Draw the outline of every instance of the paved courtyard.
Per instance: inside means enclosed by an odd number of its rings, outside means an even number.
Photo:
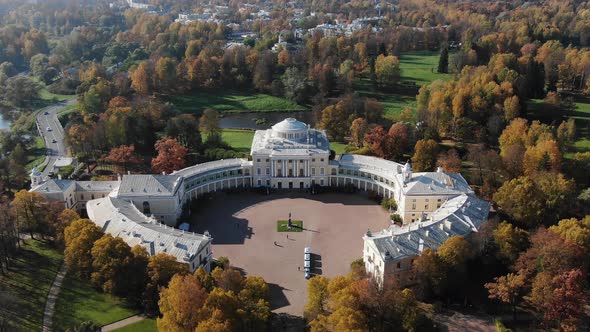
[[[246,274],[262,276],[271,288],[271,306],[274,312],[302,315],[307,295],[307,282],[303,273],[304,248],[308,246],[312,249],[313,273],[329,277],[346,274],[352,261],[362,257],[363,244],[362,237],[368,228],[374,231],[388,227],[388,214],[381,207],[360,194],[325,194],[315,195],[287,193],[264,196],[252,193],[232,194],[219,193],[193,213],[192,230],[199,232],[208,230],[214,238],[212,248],[214,257],[227,256],[233,266],[243,270]],[[303,220],[304,232],[277,232],[276,222],[287,218],[290,211],[294,220]]]

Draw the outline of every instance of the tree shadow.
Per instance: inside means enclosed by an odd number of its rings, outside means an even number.
[[[283,287],[277,284],[272,283],[268,283],[269,288],[270,306],[271,310],[274,310],[290,305],[290,303],[287,298],[284,292],[292,292],[292,290]]]

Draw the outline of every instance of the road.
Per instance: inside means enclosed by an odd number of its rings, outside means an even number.
[[[45,108],[39,111],[36,118],[36,122],[39,133],[45,142],[46,150],[46,159],[43,164],[45,167],[42,173],[42,178],[47,178],[49,172],[53,170],[53,166],[59,157],[63,157],[67,156],[67,151],[64,140],[64,130],[58,119],[57,114],[63,108],[76,102],[75,98]]]

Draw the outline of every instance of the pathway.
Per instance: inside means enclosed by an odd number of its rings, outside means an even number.
[[[53,329],[51,329],[55,307],[61,287],[62,283],[67,271],[65,264],[62,264],[55,278],[49,291],[46,303],[43,320],[43,325],[42,332],[48,332]]]
[[[101,329],[102,332],[114,331],[115,330],[134,323],[141,321],[145,319],[145,316],[141,315],[135,315],[119,321],[103,326]]]

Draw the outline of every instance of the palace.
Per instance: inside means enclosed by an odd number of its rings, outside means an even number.
[[[201,266],[208,270],[212,254],[210,233],[198,234],[174,228],[177,224],[186,203],[202,195],[231,188],[264,187],[276,190],[309,190],[315,187],[350,187],[360,191],[372,191],[382,196],[396,199],[403,226],[392,224],[389,228],[375,233],[369,231],[364,236],[363,257],[367,271],[382,283],[386,277],[395,277],[406,284],[412,282],[406,274],[414,257],[426,248],[436,249],[448,238],[455,235],[467,235],[478,230],[487,219],[490,204],[478,199],[461,174],[444,173],[440,168],[432,172],[413,173],[410,163],[403,164],[368,156],[345,154],[331,158],[328,139],[325,131],[313,129],[296,119],[288,118],[266,130],[256,130],[251,149],[252,160],[242,159],[219,160],[192,166],[169,174],[153,175],[126,174],[113,181],[79,181],[59,179],[43,179],[35,168],[31,174],[32,190],[50,199],[63,202],[66,207],[78,210],[82,215],[86,215],[104,231],[123,238],[128,244],[145,246],[151,256],[162,251],[175,256],[179,262],[187,263],[192,271]]]

